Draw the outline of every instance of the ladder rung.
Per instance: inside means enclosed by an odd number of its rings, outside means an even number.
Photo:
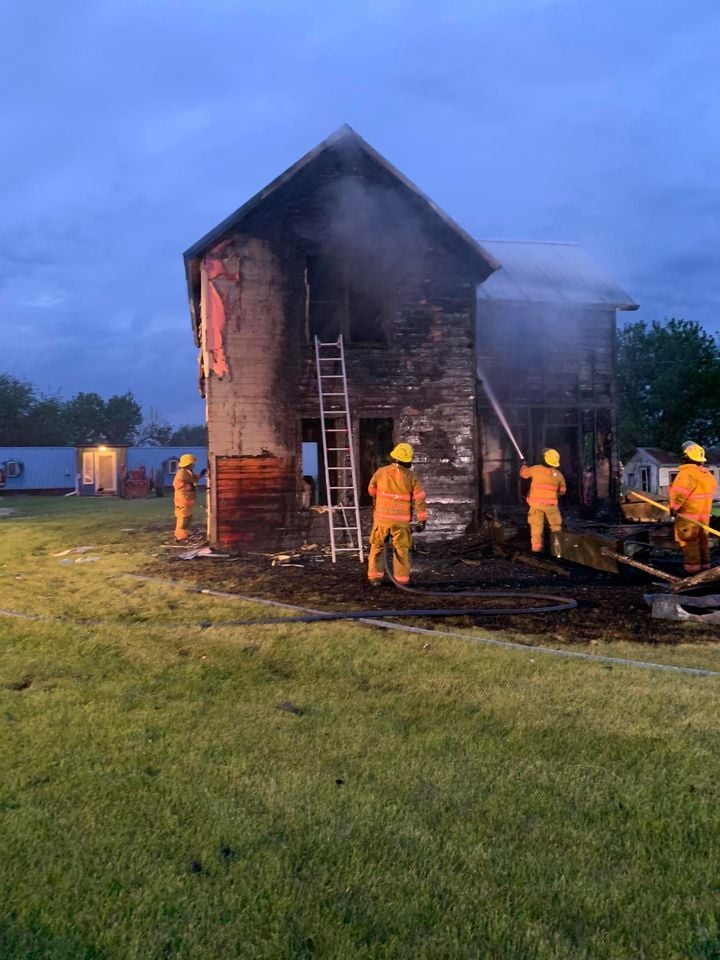
[[[332,393],[325,393],[324,392],[323,397],[330,397],[339,396],[343,397],[345,396],[344,392],[334,392]]]
[[[334,486],[330,485],[329,489],[334,490],[349,490],[354,488],[351,486],[343,485],[345,486]],[[333,505],[336,506],[341,506],[339,505]],[[347,505],[342,505],[345,506]]]
[[[356,546],[354,547],[344,547],[346,548],[339,547],[335,547],[335,552],[349,552],[358,553],[358,547]]]
[[[331,448],[327,447],[328,452],[333,451],[337,452],[340,451],[348,451],[352,448],[348,447],[339,447]]]
[[[330,379],[344,379],[343,375],[332,375],[322,374],[321,376],[323,380]]]
[[[318,347],[333,347],[339,350],[339,345],[338,341],[326,342],[322,342],[318,340]]]

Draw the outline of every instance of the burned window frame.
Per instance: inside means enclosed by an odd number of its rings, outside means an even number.
[[[388,347],[387,327],[388,311],[379,298],[375,300],[371,295],[351,283],[351,271],[346,260],[338,259],[333,266],[333,256],[323,253],[307,253],[305,257],[304,277],[305,293],[305,332],[307,342],[312,342],[316,335],[322,342],[330,342],[342,335],[345,342],[353,345],[383,347]],[[322,307],[335,307],[334,316],[329,321],[318,318],[318,309]],[[335,297],[313,299],[313,286],[316,290],[333,292]],[[328,283],[313,282],[312,276],[316,270],[321,277],[330,278]],[[371,336],[359,336],[360,330],[372,330]],[[372,320],[367,318],[374,313]]]

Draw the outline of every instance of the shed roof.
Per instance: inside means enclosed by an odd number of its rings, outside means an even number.
[[[660,466],[665,466],[676,467],[684,462],[683,457],[658,448],[638,447],[629,460],[635,458],[636,454],[641,453],[653,460]],[[711,465],[716,465],[720,464],[720,450],[711,447],[706,449],[707,463]]]
[[[478,289],[478,298],[490,301],[596,305],[610,306],[622,310],[636,310],[638,306],[629,295],[602,271],[581,247],[574,243],[529,241],[494,240],[482,241],[482,245],[501,265],[501,269],[490,276]]]
[[[642,452],[647,456],[656,461],[659,465],[666,466],[677,466],[681,462],[682,458],[678,456],[658,448],[638,448],[638,452]]]

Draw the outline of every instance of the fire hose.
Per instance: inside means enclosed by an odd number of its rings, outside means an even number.
[[[437,618],[522,615],[566,612],[577,607],[577,600],[549,594],[519,591],[436,591],[413,588],[398,582],[392,572],[392,562],[389,539],[384,544],[385,568],[393,585],[401,591],[420,596],[478,598],[520,598],[530,601],[546,601],[543,605],[507,607],[478,607],[472,608],[456,607],[404,609],[362,610],[306,614],[299,616],[216,622],[208,622],[205,626],[242,626],[296,623],[309,623],[329,621],[398,618]]]
[[[635,491],[629,491],[629,495],[647,503],[667,513],[672,513],[672,509],[667,505],[663,504]],[[699,527],[708,533],[720,538],[720,532],[712,527],[700,521],[692,519],[691,517],[683,516],[683,519]]]
[[[393,574],[389,540],[384,545],[385,566],[390,580],[395,587],[404,592],[419,596],[440,597],[486,598],[519,598],[530,601],[546,601],[543,605],[507,607],[457,607],[339,611],[335,612],[309,612],[300,616],[216,621],[206,621],[183,625],[203,628],[222,627],[234,627],[324,622],[328,621],[381,620],[389,618],[434,618],[527,615],[567,612],[578,607],[575,599],[550,594],[520,591],[436,591],[413,588],[398,582]],[[99,625],[102,621],[17,613],[16,611],[0,610],[0,616],[16,617],[21,619],[58,622],[71,622],[85,626]],[[198,592],[213,594],[211,590],[202,590]],[[174,624],[162,624],[169,628],[175,628]],[[147,621],[137,626],[148,627]],[[217,596],[231,596],[223,593]]]

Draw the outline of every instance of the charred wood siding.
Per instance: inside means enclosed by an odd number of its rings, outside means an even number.
[[[223,244],[204,259],[203,272],[216,297],[212,311],[206,309],[211,299],[203,301],[203,362],[205,367],[210,475],[209,528],[210,541],[224,546],[262,544],[267,538],[267,522],[278,527],[287,526],[289,506],[297,492],[297,444],[293,418],[287,418],[287,406],[278,387],[287,358],[283,271],[268,244],[256,238],[235,238],[232,243]],[[220,480],[221,471],[233,461],[243,497],[250,496],[241,461],[247,461],[248,476],[274,477],[266,491],[261,511],[259,501],[245,502],[242,514],[236,516],[238,504],[232,483]],[[213,363],[221,345],[226,371],[221,377],[215,373]],[[258,458],[263,458],[263,470],[258,474]],[[277,462],[272,470],[267,463],[274,458]],[[216,269],[219,261],[224,269]]]
[[[430,522],[427,533],[437,539],[462,534],[475,518],[478,503],[477,440],[475,413],[476,391],[474,341],[474,317],[468,305],[471,294],[463,300],[443,306],[410,305],[398,311],[388,322],[388,347],[348,346],[346,353],[350,397],[357,439],[361,418],[385,418],[394,420],[396,441],[402,439],[412,443],[416,450],[415,468],[427,491]],[[306,376],[303,383],[302,411],[306,417],[318,417],[316,378],[310,356],[306,351]],[[457,289],[462,292],[465,286],[460,282]]]
[[[291,515],[296,503],[295,461],[270,456],[260,457],[219,457],[215,460],[217,501],[217,544],[226,549],[251,548],[261,543],[265,549],[279,549],[285,533],[283,519]]]

